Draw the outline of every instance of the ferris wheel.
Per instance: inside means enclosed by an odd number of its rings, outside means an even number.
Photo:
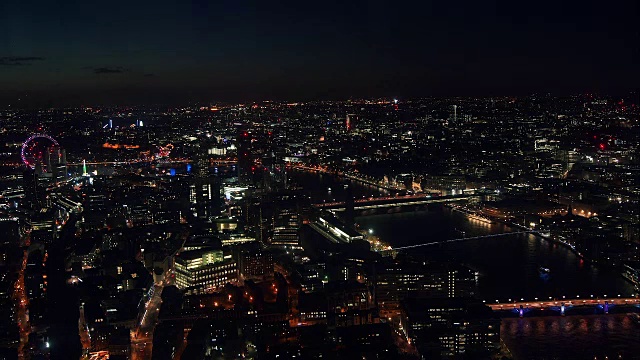
[[[53,146],[59,146],[58,142],[52,137],[46,134],[33,134],[22,145],[21,154],[21,158],[24,164],[30,168],[34,169],[38,163],[44,165],[46,152]]]

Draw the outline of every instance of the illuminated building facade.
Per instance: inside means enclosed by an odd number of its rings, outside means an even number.
[[[209,174],[209,160],[207,154],[201,153],[196,157],[195,170],[195,177],[190,186],[189,199],[192,206],[192,210],[195,216],[202,219],[208,219],[219,214],[219,211],[222,205],[221,190],[220,180],[215,176]]]
[[[271,224],[271,228],[270,245],[276,247],[284,249],[301,249],[300,242],[300,233],[301,221],[299,215],[299,200],[297,196],[293,195],[283,194],[274,198],[273,203],[273,216]]]
[[[271,239],[271,246],[280,247],[287,249],[296,249],[300,248],[299,220],[298,215],[295,211],[296,210],[286,209],[281,210],[275,215],[273,233]]]
[[[261,278],[265,276],[272,276],[274,272],[274,262],[273,255],[267,251],[261,251],[249,251],[243,252],[240,256],[240,273],[243,278]]]
[[[202,177],[196,177],[193,184],[190,187],[190,200],[195,216],[200,218],[207,219],[213,216],[219,215],[219,211],[221,207],[222,201],[220,189],[220,183],[216,176],[206,176]]]
[[[230,259],[225,259],[221,250],[193,250],[181,252],[175,259],[176,284],[179,288],[191,293],[199,293],[207,289],[217,287],[237,280],[237,262]]]
[[[363,240],[364,236],[352,228],[344,224],[332,214],[329,212],[324,212],[318,219],[317,223],[311,224],[312,228],[330,240],[337,243],[342,242],[348,243],[357,240]]]

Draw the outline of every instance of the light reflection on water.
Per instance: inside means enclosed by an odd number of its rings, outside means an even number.
[[[636,324],[625,314],[607,315],[588,315],[557,317],[553,316],[530,318],[510,318],[502,320],[501,337],[510,350],[515,359],[593,359],[604,359],[606,355],[610,359],[640,359],[640,325]]]

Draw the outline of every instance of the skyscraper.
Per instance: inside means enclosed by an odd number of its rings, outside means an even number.
[[[348,132],[355,128],[357,117],[355,114],[348,114],[347,113],[345,123],[347,133]]]
[[[263,177],[265,188],[270,191],[283,190],[287,188],[286,167],[282,154],[275,152],[270,152],[262,157],[263,173]]]
[[[54,182],[58,182],[66,180],[67,176],[67,170],[66,151],[59,146],[54,145],[48,148],[46,154],[45,160],[47,172],[51,172],[51,180]]]
[[[195,156],[195,176],[190,187],[190,200],[194,214],[199,218],[206,219],[218,215],[222,205],[220,180],[217,177],[209,173],[209,162],[208,155],[206,151],[206,147]]]
[[[238,180],[241,185],[247,185],[251,183],[252,177],[253,157],[251,143],[251,134],[245,130],[241,130],[237,136],[238,168]]]
[[[41,183],[39,174],[37,170],[28,168],[23,172],[23,186],[25,194],[25,199],[27,207],[34,209],[41,207],[44,203],[46,195],[45,190]]]
[[[300,200],[297,195],[290,193],[282,193],[274,197],[272,205],[273,213],[271,228],[270,245],[284,249],[300,249],[300,234],[301,220],[299,217]]]

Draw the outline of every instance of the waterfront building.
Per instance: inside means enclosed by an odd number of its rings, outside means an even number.
[[[421,262],[406,260],[394,260],[385,257],[376,266],[375,294],[378,305],[384,309],[396,309],[401,301],[411,296],[416,296],[440,298],[469,297],[475,295],[476,285],[475,272],[467,267],[459,264],[438,263],[430,262]]]
[[[402,301],[401,326],[405,335],[417,348],[423,358],[457,358],[464,356],[472,358],[489,356],[497,351],[500,345],[500,320],[489,307],[475,300],[466,298],[433,298],[429,299],[412,298]]]
[[[626,279],[633,284],[636,291],[640,291],[640,261],[631,261],[624,264],[622,273],[625,279]]]
[[[365,237],[354,229],[343,223],[334,215],[326,210],[319,217],[317,222],[311,224],[311,226],[314,230],[333,242],[338,243],[342,242],[349,243],[358,240],[363,240]]]

